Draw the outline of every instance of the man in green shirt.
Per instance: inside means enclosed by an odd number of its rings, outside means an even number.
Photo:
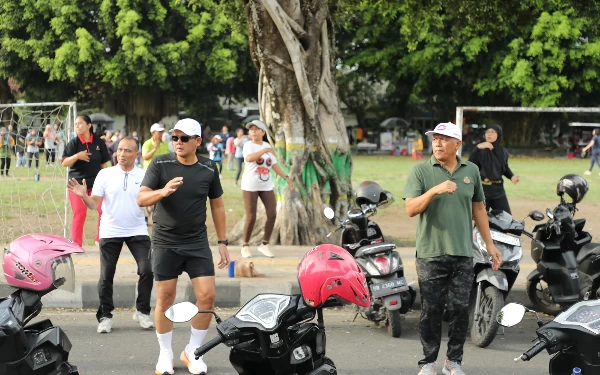
[[[167,154],[170,152],[168,145],[164,142],[162,142],[162,137],[165,129],[162,124],[154,123],[150,129],[152,137],[146,141],[144,143],[142,147],[142,167],[145,171],[150,164],[151,160],[155,157],[160,155]]]
[[[453,123],[441,123],[426,135],[432,134],[433,157],[429,160],[414,166],[409,173],[403,197],[406,201],[406,212],[411,217],[418,216],[416,248],[418,253],[416,263],[422,307],[420,322],[420,335],[425,357],[418,362],[421,368],[419,375],[437,375],[435,362],[441,345],[442,319],[445,307],[449,313],[449,340],[446,360],[442,372],[447,375],[464,375],[461,365],[469,320],[468,305],[474,278],[472,255],[472,220],[474,219],[486,245],[487,251],[493,259],[493,268],[498,269],[501,263],[501,255],[495,247],[490,234],[479,170],[476,165],[457,156],[457,152],[462,142],[461,130]]]

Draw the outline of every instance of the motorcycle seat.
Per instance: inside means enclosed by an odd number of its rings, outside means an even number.
[[[590,243],[585,245],[579,250],[576,260],[579,265],[583,261],[590,256],[595,255],[600,255],[600,244],[596,243]]]
[[[372,244],[364,246],[358,249],[355,255],[355,258],[363,256],[366,256],[378,253],[387,251],[391,251],[395,249],[396,245],[392,243],[379,243],[375,244]]]

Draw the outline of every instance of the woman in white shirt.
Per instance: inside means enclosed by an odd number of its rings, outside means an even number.
[[[285,174],[277,164],[275,153],[269,144],[263,141],[267,127],[262,121],[255,120],[245,125],[249,132],[248,137],[250,141],[246,142],[243,146],[243,155],[245,163],[245,167],[242,177],[241,190],[242,188],[246,216],[244,228],[243,243],[241,253],[244,258],[252,257],[249,247],[249,241],[255,224],[257,208],[257,203],[259,196],[264,205],[267,217],[262,243],[257,250],[267,257],[274,257],[273,253],[269,249],[268,245],[275,222],[276,216],[276,203],[271,174],[271,169],[278,175],[286,180],[292,190],[294,185],[289,176]]]

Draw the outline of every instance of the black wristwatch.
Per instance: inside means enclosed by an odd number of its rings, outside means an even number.
[[[227,244],[229,244],[227,239],[223,240],[219,240],[218,243],[219,244],[223,244],[227,246],[229,245]]]

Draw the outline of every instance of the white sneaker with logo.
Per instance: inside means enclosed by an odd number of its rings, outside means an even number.
[[[251,252],[250,251],[249,246],[245,245],[241,247],[241,254],[243,258],[251,258],[252,256]]]
[[[174,374],[173,363],[173,352],[170,350],[161,350],[159,356],[158,361],[155,368],[155,375],[163,375],[167,374],[172,375]]]
[[[196,361],[194,353],[195,349],[190,347],[188,343],[185,349],[180,355],[180,359],[186,366],[191,374],[198,375],[207,375],[207,366],[203,360],[203,357],[199,357]]]
[[[262,244],[256,249],[260,252],[265,256],[273,259],[274,255],[270,250],[268,244],[266,245]]]
[[[150,316],[142,313],[136,310],[133,314],[133,320],[139,323],[142,328],[145,329],[149,329],[154,327],[154,323]]]
[[[113,322],[111,318],[101,318],[97,329],[97,333],[110,333],[112,330],[112,326]]]

